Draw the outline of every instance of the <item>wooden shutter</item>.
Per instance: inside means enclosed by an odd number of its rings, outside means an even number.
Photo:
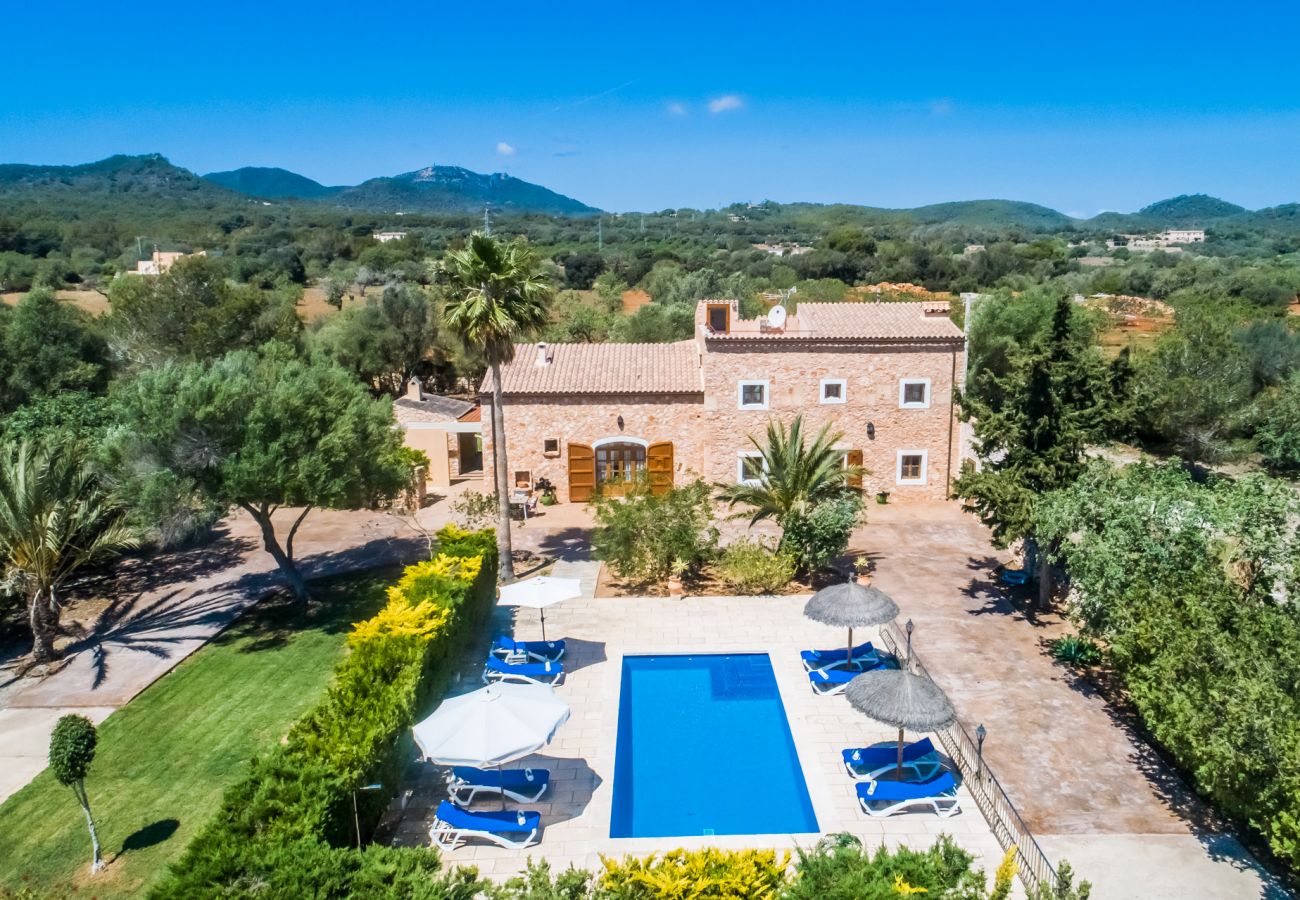
[[[569,502],[589,502],[594,495],[596,481],[595,476],[595,455],[592,446],[572,443],[568,445]]]
[[[674,456],[672,442],[661,442],[652,444],[647,448],[647,470],[652,494],[659,495],[667,493],[673,486]]]
[[[863,464],[863,451],[859,449],[847,451],[845,455],[845,462],[847,467],[856,467],[861,468]],[[848,487],[859,490],[863,489],[863,473],[860,471],[856,473],[850,473],[846,479]]]

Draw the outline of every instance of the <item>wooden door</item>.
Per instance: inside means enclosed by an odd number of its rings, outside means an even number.
[[[594,451],[591,446],[572,443],[568,445],[569,502],[589,502],[594,495],[596,480]]]
[[[863,464],[863,451],[859,449],[847,451],[845,455],[845,462],[847,467],[861,467]],[[858,490],[863,489],[863,474],[860,472],[856,474],[850,474],[846,479],[848,487]]]
[[[669,442],[660,442],[649,445],[647,452],[647,468],[651,491],[655,495],[662,495],[672,489],[674,465],[673,444]]]

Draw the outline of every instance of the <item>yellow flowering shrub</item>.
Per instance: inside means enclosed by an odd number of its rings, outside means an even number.
[[[788,852],[779,856],[773,850],[746,850],[732,851],[708,848],[694,851],[673,850],[660,857],[654,855],[641,859],[630,857],[620,860],[602,857],[604,868],[600,883],[602,889],[620,900],[638,900],[642,898],[663,898],[667,900],[764,900],[776,897],[784,882],[790,858]]]

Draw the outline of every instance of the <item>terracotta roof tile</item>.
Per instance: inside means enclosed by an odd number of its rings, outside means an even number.
[[[550,362],[538,365],[538,348],[534,345],[517,345],[514,359],[502,368],[503,392],[509,394],[528,394],[609,393],[698,394],[703,393],[698,353],[693,340],[667,344],[603,343],[549,344],[547,351]],[[481,389],[485,392],[490,389],[490,372],[485,378]]]
[[[784,330],[779,332],[756,328],[735,327],[730,334],[709,335],[708,340],[755,340],[960,340],[964,335],[946,315],[947,304],[928,300],[920,302],[799,303],[796,314],[790,317]]]
[[[400,424],[454,422],[477,407],[472,403],[443,395],[427,394],[421,402],[404,396],[394,400],[394,416]]]

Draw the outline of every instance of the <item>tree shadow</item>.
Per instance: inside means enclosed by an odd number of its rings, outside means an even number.
[[[178,829],[180,824],[179,820],[174,818],[167,818],[158,820],[135,831],[124,839],[119,856],[132,851],[140,850],[160,844],[170,839]]]
[[[125,650],[146,653],[161,659],[170,657],[178,645],[205,639],[216,628],[234,619],[254,598],[241,599],[228,592],[216,592],[198,597],[185,595],[180,588],[146,601],[142,594],[113,600],[89,628],[66,626],[64,630],[76,636],[64,649],[64,655],[69,658],[85,651],[91,654],[93,677],[91,689],[99,688],[107,678],[114,654]]]
[[[570,526],[560,530],[546,534],[538,544],[538,551],[544,555],[558,560],[569,561],[585,561],[591,559],[591,529],[574,526]]]
[[[967,569],[976,574],[961,591],[962,595],[981,604],[966,611],[972,616],[1001,615],[1025,622],[1034,627],[1041,628],[1060,620],[1059,613],[1053,608],[1038,611],[1035,607],[1036,589],[1033,585],[1015,586],[1001,584],[997,575],[1003,564],[995,556],[968,557]]]

